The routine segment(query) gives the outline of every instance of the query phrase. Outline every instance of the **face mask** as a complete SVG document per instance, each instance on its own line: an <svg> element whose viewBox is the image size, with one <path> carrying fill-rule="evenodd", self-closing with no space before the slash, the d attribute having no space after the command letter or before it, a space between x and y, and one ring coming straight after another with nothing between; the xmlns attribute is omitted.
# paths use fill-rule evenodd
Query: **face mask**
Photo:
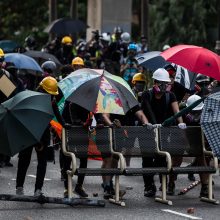
<svg viewBox="0 0 220 220"><path fill-rule="evenodd" d="M160 90L160 92L164 93L165 91L166 93L167 85L166 83L162 83L158 86Z"/></svg>
<svg viewBox="0 0 220 220"><path fill-rule="evenodd" d="M138 83L138 81L135 85L135 89L139 92L143 92L145 88L145 84L143 83Z"/></svg>
<svg viewBox="0 0 220 220"><path fill-rule="evenodd" d="M72 49L72 45L65 45L64 44L63 49L65 52L70 52Z"/></svg>
<svg viewBox="0 0 220 220"><path fill-rule="evenodd" d="M189 123L199 123L200 121L201 115L201 111L195 111L186 115L186 121Z"/></svg>

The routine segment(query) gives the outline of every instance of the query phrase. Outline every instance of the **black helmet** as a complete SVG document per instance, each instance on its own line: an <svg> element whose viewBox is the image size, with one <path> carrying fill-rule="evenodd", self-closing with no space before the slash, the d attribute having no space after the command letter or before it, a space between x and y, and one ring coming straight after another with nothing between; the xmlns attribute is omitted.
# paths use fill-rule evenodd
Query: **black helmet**
<svg viewBox="0 0 220 220"><path fill-rule="evenodd" d="M198 74L196 78L196 82L199 83L209 83L210 82L210 78L209 77L202 74Z"/></svg>
<svg viewBox="0 0 220 220"><path fill-rule="evenodd" d="M36 41L34 37L30 35L29 36L25 38L25 42L28 48L29 47L32 48L30 47L35 47L36 43Z"/></svg>

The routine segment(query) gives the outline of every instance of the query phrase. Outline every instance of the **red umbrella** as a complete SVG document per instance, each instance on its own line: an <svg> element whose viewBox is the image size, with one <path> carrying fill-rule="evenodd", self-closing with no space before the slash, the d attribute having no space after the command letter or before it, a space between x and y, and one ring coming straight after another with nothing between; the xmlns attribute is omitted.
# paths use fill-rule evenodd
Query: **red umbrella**
<svg viewBox="0 0 220 220"><path fill-rule="evenodd" d="M198 73L205 74L203 75L209 76L218 80L220 80L220 57L215 53L205 48L192 45L178 45L168 49L161 53L161 56L166 60L172 63L174 63L184 67L193 72Z"/></svg>

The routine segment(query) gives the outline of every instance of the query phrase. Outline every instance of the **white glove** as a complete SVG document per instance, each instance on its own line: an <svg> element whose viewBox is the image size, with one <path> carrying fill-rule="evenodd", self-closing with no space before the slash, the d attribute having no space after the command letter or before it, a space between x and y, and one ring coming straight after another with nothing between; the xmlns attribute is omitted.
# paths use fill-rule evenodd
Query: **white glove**
<svg viewBox="0 0 220 220"><path fill-rule="evenodd" d="M185 123L179 123L178 126L180 129L186 129L187 128Z"/></svg>
<svg viewBox="0 0 220 220"><path fill-rule="evenodd" d="M151 123L147 123L142 125L144 126L142 127L146 127L149 131L150 130L154 129L153 125Z"/></svg>
<svg viewBox="0 0 220 220"><path fill-rule="evenodd" d="M162 127L162 124L153 124L153 128L158 128Z"/></svg>

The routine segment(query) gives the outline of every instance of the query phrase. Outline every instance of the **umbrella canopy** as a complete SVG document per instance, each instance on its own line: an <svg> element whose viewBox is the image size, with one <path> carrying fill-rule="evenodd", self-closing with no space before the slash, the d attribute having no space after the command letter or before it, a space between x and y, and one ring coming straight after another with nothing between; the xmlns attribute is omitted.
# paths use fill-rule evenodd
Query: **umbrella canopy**
<svg viewBox="0 0 220 220"><path fill-rule="evenodd" d="M39 64L41 64L46 61L51 61L55 62L57 66L61 66L61 64L59 60L52 54L45 52L39 51L29 50L24 53L24 54L35 59Z"/></svg>
<svg viewBox="0 0 220 220"><path fill-rule="evenodd" d="M219 146L220 140L220 135L219 137L220 129L220 107L219 109L220 103L220 92L218 92L208 96L205 100L200 122L204 133L212 150L216 157L217 156L220 160L220 144Z"/></svg>
<svg viewBox="0 0 220 220"><path fill-rule="evenodd" d="M54 21L50 24L44 29L44 32L50 33L54 33L58 35L64 35L73 34L79 32L85 31L87 27L87 26L84 22L80 20L69 18L61 18Z"/></svg>
<svg viewBox="0 0 220 220"><path fill-rule="evenodd" d="M120 77L111 74L104 70L85 69L81 69L72 73L58 83L63 93L66 100L75 103L92 112L97 113L106 113L119 114L124 115L130 109L139 104L138 103L129 85Z"/></svg>
<svg viewBox="0 0 220 220"><path fill-rule="evenodd" d="M17 53L7 53L9 54L5 54L5 61L8 62L13 63L17 69L21 69L28 70L36 71L41 73L43 72L41 68L37 62L32 58L23 54Z"/></svg>
<svg viewBox="0 0 220 220"><path fill-rule="evenodd" d="M138 64L149 70L154 71L159 68L163 68L165 65L170 63L163 58L160 51L152 51L139 55L138 54L135 58L138 62ZM196 74L187 70L187 69L181 66L176 64L172 64L176 69L176 74L175 81L177 82L186 88L186 89L193 90L196 80Z"/></svg>
<svg viewBox="0 0 220 220"><path fill-rule="evenodd" d="M0 153L5 155L12 156L24 149L30 146L39 142L44 132L50 121L54 116L51 104L51 95L45 94L27 90L19 93L10 99L0 104Z"/></svg>
<svg viewBox="0 0 220 220"><path fill-rule="evenodd" d="M14 52L15 49L19 47L19 45L15 42L11 40L1 40L0 43L0 48L4 50L3 51L6 53L9 53Z"/></svg>
<svg viewBox="0 0 220 220"><path fill-rule="evenodd" d="M213 78L220 80L220 57L215 53L205 48L192 45L177 45L162 52L161 55L164 59L168 61L179 65L182 66L195 73L200 73Z"/></svg>
<svg viewBox="0 0 220 220"><path fill-rule="evenodd" d="M149 52L146 53L142 54L141 54L135 57L135 58L138 62L138 64L152 71L154 71L158 69L158 68L162 68L167 64L169 63L160 55L162 53L159 51L153 51Z"/></svg>

